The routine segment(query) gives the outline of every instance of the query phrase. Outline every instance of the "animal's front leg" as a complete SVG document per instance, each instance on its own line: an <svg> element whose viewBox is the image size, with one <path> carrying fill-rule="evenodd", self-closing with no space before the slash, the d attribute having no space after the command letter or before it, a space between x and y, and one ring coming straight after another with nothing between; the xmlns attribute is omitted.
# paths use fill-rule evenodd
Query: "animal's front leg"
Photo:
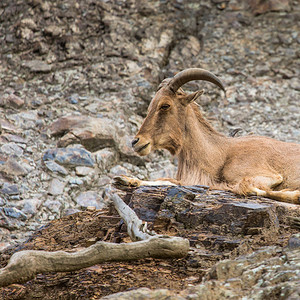
<svg viewBox="0 0 300 300"><path fill-rule="evenodd" d="M146 181L138 179L139 178L130 177L123 175L121 176L114 177L114 181L113 184L118 188L134 187L145 186L154 186L167 185L171 185L175 186L179 184L179 182L173 179L169 179L169 178L164 179L164 178L152 181Z"/></svg>

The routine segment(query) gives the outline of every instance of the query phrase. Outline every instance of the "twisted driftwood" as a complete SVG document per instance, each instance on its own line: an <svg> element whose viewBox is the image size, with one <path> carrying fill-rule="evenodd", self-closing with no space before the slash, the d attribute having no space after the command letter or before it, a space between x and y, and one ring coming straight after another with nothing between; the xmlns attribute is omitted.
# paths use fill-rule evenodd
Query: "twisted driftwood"
<svg viewBox="0 0 300 300"><path fill-rule="evenodd" d="M111 197L120 215L124 220L127 225L128 233L132 240L141 240L133 243L121 243L121 244L102 242L101 241L87 248L74 253L70 253L62 251L48 252L49 251L27 250L18 252L12 255L7 266L0 270L0 288L15 283L23 283L34 278L36 274L50 272L62 272L73 271L105 262L116 261L125 261L134 260L152 257L153 258L178 258L187 255L189 248L189 240L178 237L172 237L155 235L155 233L149 232L136 215L134 211L127 206L120 197L115 194Z"/></svg>

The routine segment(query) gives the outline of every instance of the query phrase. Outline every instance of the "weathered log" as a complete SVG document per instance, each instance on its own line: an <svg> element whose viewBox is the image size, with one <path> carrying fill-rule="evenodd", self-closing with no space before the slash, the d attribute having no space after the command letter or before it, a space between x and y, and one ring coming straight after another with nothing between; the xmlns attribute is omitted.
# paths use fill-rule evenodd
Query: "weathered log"
<svg viewBox="0 0 300 300"><path fill-rule="evenodd" d="M177 237L155 237L146 240L133 243L124 243L120 244L103 242L99 242L87 248L75 253L69 253L62 251L50 252L46 251L30 250L21 251L14 254L6 267L0 270L0 288L14 283L23 283L34 278L36 274L50 272L62 272L73 271L105 262L118 261L128 261L152 257L153 258L176 258L185 256L189 249L189 242L185 239Z"/></svg>

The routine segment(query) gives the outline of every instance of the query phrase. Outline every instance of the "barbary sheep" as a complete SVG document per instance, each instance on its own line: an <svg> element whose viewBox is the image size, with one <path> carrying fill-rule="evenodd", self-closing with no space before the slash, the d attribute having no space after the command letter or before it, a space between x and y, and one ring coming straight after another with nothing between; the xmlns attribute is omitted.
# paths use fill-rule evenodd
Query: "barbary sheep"
<svg viewBox="0 0 300 300"><path fill-rule="evenodd" d="M149 106L147 115L132 143L134 150L141 156L146 155L157 149L166 149L173 155L178 156L178 168L176 180L167 178L156 181L145 181L124 176L115 179L121 184L137 186L144 185L176 184L181 185L208 185L212 189L219 189L228 190L241 195L258 195L285 202L299 204L300 192L300 144L284 142L267 137L258 136L228 137L216 131L204 117L195 101L204 91L198 91L187 95L180 87L191 80L201 80L208 81L216 85L225 92L224 84L215 75L205 70L197 68L191 68L180 72L172 78L163 80Z"/></svg>

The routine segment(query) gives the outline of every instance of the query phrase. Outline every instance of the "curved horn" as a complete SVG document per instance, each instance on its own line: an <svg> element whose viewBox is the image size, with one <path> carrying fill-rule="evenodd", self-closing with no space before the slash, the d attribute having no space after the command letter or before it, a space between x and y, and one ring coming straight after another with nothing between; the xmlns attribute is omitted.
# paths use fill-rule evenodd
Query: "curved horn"
<svg viewBox="0 0 300 300"><path fill-rule="evenodd" d="M213 83L219 87L225 92L225 88L223 84L219 78L210 72L206 70L198 68L189 68L178 73L172 78L168 84L169 88L174 92L176 92L181 86L190 81L195 80L201 80L208 81L212 83Z"/></svg>

